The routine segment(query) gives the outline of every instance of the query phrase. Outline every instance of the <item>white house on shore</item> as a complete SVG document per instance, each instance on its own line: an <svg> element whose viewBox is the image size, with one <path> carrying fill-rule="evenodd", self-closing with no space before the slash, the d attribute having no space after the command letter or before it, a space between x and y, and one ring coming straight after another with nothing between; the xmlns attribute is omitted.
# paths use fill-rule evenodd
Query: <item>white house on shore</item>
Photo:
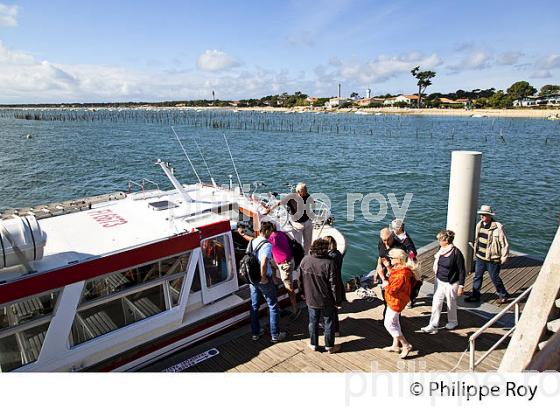
<svg viewBox="0 0 560 410"><path fill-rule="evenodd" d="M351 103L352 101L349 99L336 97L330 99L325 103L325 107L329 109L342 107Z"/></svg>
<svg viewBox="0 0 560 410"><path fill-rule="evenodd" d="M530 96L519 99L513 101L513 105L516 107L527 107L550 106L560 106L560 94L554 94L556 95L542 96Z"/></svg>
<svg viewBox="0 0 560 410"><path fill-rule="evenodd" d="M384 105L393 106L394 106L394 104L402 102L411 105L418 102L419 97L415 95L404 95L400 95L395 97L386 98L383 103Z"/></svg>

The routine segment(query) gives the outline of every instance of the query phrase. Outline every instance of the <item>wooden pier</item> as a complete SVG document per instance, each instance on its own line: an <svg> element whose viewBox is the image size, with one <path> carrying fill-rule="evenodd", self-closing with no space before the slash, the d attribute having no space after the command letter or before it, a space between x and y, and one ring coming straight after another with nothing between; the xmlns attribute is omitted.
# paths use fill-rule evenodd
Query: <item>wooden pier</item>
<svg viewBox="0 0 560 410"><path fill-rule="evenodd" d="M475 305L459 302L459 328L452 331L442 330L436 335L421 334L420 328L428 324L431 310L430 290L432 286L433 276L431 269L435 247L428 246L423 248L419 258L422 264L422 269L428 279L424 283L423 290L414 308L405 308L401 320L403 332L414 348L408 359L400 359L396 353L387 352L381 349L391 343L391 338L383 326L382 319L383 304L380 299L366 300L357 298L353 292L347 294L349 300L340 311L341 336L335 340L342 345L342 352L335 354L329 354L323 351L315 352L308 347L307 314L306 310L294 323L285 317L281 317L280 326L288 332L287 340L273 345L267 336L253 342L248 324L228 333L213 338L201 344L182 351L146 367L142 371L162 371L210 349L217 349L219 353L197 364L183 369L188 372L396 372L431 372L468 371L468 338L498 311L492 286L486 274L483 285L483 303ZM505 264L501 277L512 296L517 295L533 283L542 263L525 255L515 255ZM481 355L510 329L507 323L498 322L476 341L477 356ZM507 338L503 345L492 353L476 370L481 372L496 371L509 341ZM473 275L469 276L464 290L470 291ZM446 324L444 312L440 326ZM262 317L261 322L266 324L266 317ZM320 344L324 345L323 337L320 337Z"/></svg>

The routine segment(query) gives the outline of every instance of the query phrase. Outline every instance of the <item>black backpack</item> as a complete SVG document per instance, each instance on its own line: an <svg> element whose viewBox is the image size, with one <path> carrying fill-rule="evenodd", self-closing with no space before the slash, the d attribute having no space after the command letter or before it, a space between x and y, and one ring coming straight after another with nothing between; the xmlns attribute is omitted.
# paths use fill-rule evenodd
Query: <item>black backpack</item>
<svg viewBox="0 0 560 410"><path fill-rule="evenodd" d="M257 248L253 250L253 241L251 240L249 247L246 253L243 257L240 262L240 266L239 271L241 276L247 283L255 285L261 282L261 268L260 263L258 257L258 252L263 245L270 242L266 240L262 241L257 247Z"/></svg>
<svg viewBox="0 0 560 410"><path fill-rule="evenodd" d="M286 236L288 239L289 245L293 255L294 261L294 269L298 268L302 260L305 255L304 249L300 243L286 234Z"/></svg>

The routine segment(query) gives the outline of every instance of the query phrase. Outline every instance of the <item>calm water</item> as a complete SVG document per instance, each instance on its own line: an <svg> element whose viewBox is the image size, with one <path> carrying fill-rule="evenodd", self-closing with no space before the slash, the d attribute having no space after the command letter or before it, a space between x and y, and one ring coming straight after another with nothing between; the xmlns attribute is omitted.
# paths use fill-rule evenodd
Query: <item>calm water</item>
<svg viewBox="0 0 560 410"><path fill-rule="evenodd" d="M170 187L160 168L153 163L158 157L173 163L182 182L194 182L195 178L171 132L170 123L174 124L203 179L209 179L190 137L196 137L217 181L225 185L233 172L221 133L227 134L243 182L264 181L267 191L285 191L285 182L306 181L311 192L323 192L331 197L336 226L347 236L349 244L344 270L347 276L369 271L374 266L378 231L392 219L391 211L381 223L366 222L356 206L356 221L346 222L346 192L396 194L400 203L407 192L414 194L406 219L408 230L418 246L431 242L437 230L445 226L451 150L481 150L483 158L480 200L493 206L497 211L499 220L505 223L513 249L540 256L545 255L556 230L560 206L559 178L560 174L560 123L546 120L389 116L364 116L352 114L276 114L217 112L210 113L126 112L119 114L98 112L95 119L82 117L80 110L70 114L52 110L48 115L63 115L57 121L15 120L13 111L0 111L0 208L20 207L126 189L128 180L152 179L164 187ZM371 212L376 213L379 208L372 202ZM33 139L24 139L25 134L33 134Z"/></svg>

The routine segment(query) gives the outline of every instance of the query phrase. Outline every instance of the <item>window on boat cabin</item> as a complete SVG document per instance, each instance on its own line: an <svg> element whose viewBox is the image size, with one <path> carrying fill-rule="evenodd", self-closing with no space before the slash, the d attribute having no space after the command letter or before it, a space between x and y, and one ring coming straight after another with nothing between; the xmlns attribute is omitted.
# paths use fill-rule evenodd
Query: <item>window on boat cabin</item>
<svg viewBox="0 0 560 410"><path fill-rule="evenodd" d="M191 252L144 265L131 269L114 273L87 281L83 292L82 301L91 301L103 297L128 289L158 280L164 277L186 272Z"/></svg>
<svg viewBox="0 0 560 410"><path fill-rule="evenodd" d="M192 253L188 252L181 255L168 258L123 271L114 273L90 280L85 284L81 302L74 320L69 338L70 346L75 346L85 342L168 310L179 305L182 287Z"/></svg>
<svg viewBox="0 0 560 410"><path fill-rule="evenodd" d="M50 323L55 306L59 296L59 290L32 296L0 306L0 372L10 371L37 360L42 347L46 333Z"/></svg>
<svg viewBox="0 0 560 410"><path fill-rule="evenodd" d="M201 245L204 266L205 270L206 282L207 287L213 287L220 283L231 279L231 275L232 269L228 260L228 254L232 254L229 248L229 242L226 235L221 235L213 238L204 240Z"/></svg>
<svg viewBox="0 0 560 410"><path fill-rule="evenodd" d="M0 332L8 328L12 328L32 321L51 316L59 295L59 290L56 291L38 295L31 296L23 299L0 306Z"/></svg>
<svg viewBox="0 0 560 410"><path fill-rule="evenodd" d="M164 282L146 289L121 297L102 304L93 304L93 307L80 309L76 315L71 331L70 338L70 345L74 346L134 323L150 317L165 311L167 308L164 292Z"/></svg>

